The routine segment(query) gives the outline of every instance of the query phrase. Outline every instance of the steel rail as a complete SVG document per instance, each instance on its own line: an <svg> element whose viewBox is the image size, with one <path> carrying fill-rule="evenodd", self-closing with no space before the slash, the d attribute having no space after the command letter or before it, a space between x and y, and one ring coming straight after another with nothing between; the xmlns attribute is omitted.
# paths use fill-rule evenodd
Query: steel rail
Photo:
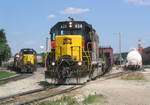
<svg viewBox="0 0 150 105"><path fill-rule="evenodd" d="M15 81L20 79L24 79L24 78L34 75L32 74L19 74L6 78L0 80L0 84L5 84L11 81Z"/></svg>
<svg viewBox="0 0 150 105"><path fill-rule="evenodd" d="M150 69L150 66L148 65L143 65L142 67L145 69Z"/></svg>
<svg viewBox="0 0 150 105"><path fill-rule="evenodd" d="M91 82L89 83L93 83L106 80L119 77L124 76L124 75L134 73L139 71L135 71L127 70L128 71L119 72L105 75L103 75L97 78L101 79L100 80Z"/></svg>
<svg viewBox="0 0 150 105"><path fill-rule="evenodd" d="M6 102L5 100L7 100L11 98L15 98L21 96L35 93L47 90L47 89L51 89L61 86L59 85L53 85L51 86L47 86L43 88L33 90L29 91L16 94L10 95L11 96L1 97L0 100L0 105L2 104L6 104ZM5 102L3 102L4 100ZM2 101L2 102L1 103L1 101Z"/></svg>
<svg viewBox="0 0 150 105"><path fill-rule="evenodd" d="M48 94L48 95L45 95L31 100L27 100L27 101L19 102L19 103L16 103L16 105L30 104L31 103L39 101L48 98L52 97L65 93L81 88L86 85L85 84L81 86L78 87L76 87L77 85L74 86L67 89L66 89L54 93L56 93ZM75 88L76 87L76 88Z"/></svg>
<svg viewBox="0 0 150 105"><path fill-rule="evenodd" d="M105 75L102 77L109 77L107 78L105 79L110 79L122 76L128 74L133 73L138 71L125 71L123 72L113 73L109 75Z"/></svg>

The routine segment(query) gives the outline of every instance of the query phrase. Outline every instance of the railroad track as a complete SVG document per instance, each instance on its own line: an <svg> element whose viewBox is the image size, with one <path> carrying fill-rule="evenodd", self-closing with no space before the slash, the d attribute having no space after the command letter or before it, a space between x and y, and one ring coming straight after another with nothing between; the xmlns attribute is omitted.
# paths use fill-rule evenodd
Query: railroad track
<svg viewBox="0 0 150 105"><path fill-rule="evenodd" d="M84 87L86 84L85 84L83 85L68 85L70 86L64 85L53 85L47 86L43 88L34 90L21 93L12 95L11 96L1 97L0 100L0 105L11 104L20 105L25 104L29 104L33 103L35 104L42 100L59 95L69 92L70 92L77 89ZM101 81L110 79L118 77L129 74L136 72L138 71L124 71L122 72L115 73L109 74L108 74L101 76L99 80L98 81L94 81L87 83L88 84L90 84Z"/></svg>
<svg viewBox="0 0 150 105"><path fill-rule="evenodd" d="M92 81L91 83L99 82L102 81L111 79L120 77L125 75L130 74L137 72L139 72L139 71L125 70L120 72L114 73L109 73L109 72L106 74L96 77L96 79L100 79L96 81Z"/></svg>
<svg viewBox="0 0 150 105"><path fill-rule="evenodd" d="M12 81L15 81L26 78L33 75L33 73L31 74L32 73L28 74L24 73L26 74L18 74L14 76L13 76L3 79L0 80L0 85L5 84Z"/></svg>
<svg viewBox="0 0 150 105"><path fill-rule="evenodd" d="M136 72L138 71L125 70L124 71L110 74L107 74L101 77L104 78L106 81L106 79L110 79L119 77L129 74Z"/></svg>
<svg viewBox="0 0 150 105"><path fill-rule="evenodd" d="M60 88L60 85L50 85L52 86L48 86L43 88L30 91L18 94L10 95L12 96L2 97L0 99L0 105L13 104L18 105L29 104L34 103L34 104L41 100L48 98L53 97L57 95L59 95L75 90L80 88L86 85L80 85L62 86L62 84ZM63 88L65 87L65 89L61 89Z"/></svg>
<svg viewBox="0 0 150 105"><path fill-rule="evenodd" d="M145 69L146 68L150 69L150 66L148 65L143 65L142 67Z"/></svg>

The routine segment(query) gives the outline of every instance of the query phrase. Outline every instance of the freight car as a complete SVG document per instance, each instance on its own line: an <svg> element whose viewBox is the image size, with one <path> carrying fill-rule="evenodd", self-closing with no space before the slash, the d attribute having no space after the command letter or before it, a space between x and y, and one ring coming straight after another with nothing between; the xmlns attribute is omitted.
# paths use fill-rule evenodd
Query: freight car
<svg viewBox="0 0 150 105"><path fill-rule="evenodd" d="M74 83L77 84L84 83L91 79L95 78L95 77L104 73L105 72L104 65L104 58L103 54L99 52L99 38L97 34L95 29L93 29L92 25L91 25L84 21L73 21L73 19L69 20L71 21L67 21L59 22L52 27L50 31L50 37L51 38L47 38L47 50L45 60L45 77L48 82L53 84L70 84ZM51 41L51 51L48 51L49 47L49 43L48 39Z"/></svg>
<svg viewBox="0 0 150 105"><path fill-rule="evenodd" d="M37 65L42 67L43 65L44 67L44 61L42 56L41 55L37 55Z"/></svg>
<svg viewBox="0 0 150 105"><path fill-rule="evenodd" d="M113 65L113 50L111 46L100 46L100 50L99 48L100 53L102 53L103 54L105 59L104 58L105 64L105 69L107 70L111 69L111 68Z"/></svg>
<svg viewBox="0 0 150 105"><path fill-rule="evenodd" d="M126 68L134 70L140 69L142 66L142 58L140 54L136 48L133 49L132 48L128 54L126 60L127 58L127 64L126 62L125 68Z"/></svg>
<svg viewBox="0 0 150 105"><path fill-rule="evenodd" d="M21 49L18 55L19 57L19 58L17 61L15 56L14 61L18 64L16 66L14 66L16 70L17 69L21 72L32 72L36 71L37 67L37 62L36 51L33 49L27 48L23 48L25 49Z"/></svg>

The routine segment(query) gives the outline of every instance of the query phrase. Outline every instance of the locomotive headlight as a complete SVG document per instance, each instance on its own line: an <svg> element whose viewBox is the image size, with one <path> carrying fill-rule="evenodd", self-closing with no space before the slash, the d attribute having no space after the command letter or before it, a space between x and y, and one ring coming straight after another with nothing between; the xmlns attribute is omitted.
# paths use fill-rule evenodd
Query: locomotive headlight
<svg viewBox="0 0 150 105"><path fill-rule="evenodd" d="M55 64L55 62L52 62L51 65L54 66Z"/></svg>
<svg viewBox="0 0 150 105"><path fill-rule="evenodd" d="M78 62L78 65L81 66L82 64L82 62Z"/></svg>
<svg viewBox="0 0 150 105"><path fill-rule="evenodd" d="M72 28L72 22L69 22L69 27Z"/></svg>
<svg viewBox="0 0 150 105"><path fill-rule="evenodd" d="M69 25L72 25L72 22L69 22Z"/></svg>

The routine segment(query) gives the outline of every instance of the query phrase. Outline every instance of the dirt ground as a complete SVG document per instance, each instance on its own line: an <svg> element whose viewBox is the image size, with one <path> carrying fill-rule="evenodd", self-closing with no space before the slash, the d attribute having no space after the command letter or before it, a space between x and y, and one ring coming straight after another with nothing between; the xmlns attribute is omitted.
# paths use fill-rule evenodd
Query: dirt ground
<svg viewBox="0 0 150 105"><path fill-rule="evenodd" d="M107 99L108 103L107 101L106 105L150 105L150 69L145 69L145 71L140 72L144 74L144 76L149 80L147 81L139 81L141 82L135 81L129 81L121 80L118 78L106 80L98 79L89 83L84 87L77 90L73 91L67 94L77 98L78 101L82 101L84 98L84 97L89 95L90 94L100 94L104 95ZM44 81L45 80L44 77L43 69L38 69L37 72L35 72L33 76L18 81L14 81L1 86L0 87L0 97L7 96L13 94L31 90L39 88L41 88L46 83L42 84ZM119 71L121 70L117 68L113 68L112 71L113 72Z"/></svg>
<svg viewBox="0 0 150 105"><path fill-rule="evenodd" d="M147 79L149 81L126 81L122 80L119 78L112 79L106 80L103 81L99 79L95 81L92 82L85 87L84 87L81 89L75 91L69 94L72 96L78 99L78 101L82 101L83 99L83 97L88 96L90 94L100 94L104 95L107 99L108 103L107 101L106 105L150 105L150 69L145 70L147 71L142 72Z"/></svg>

